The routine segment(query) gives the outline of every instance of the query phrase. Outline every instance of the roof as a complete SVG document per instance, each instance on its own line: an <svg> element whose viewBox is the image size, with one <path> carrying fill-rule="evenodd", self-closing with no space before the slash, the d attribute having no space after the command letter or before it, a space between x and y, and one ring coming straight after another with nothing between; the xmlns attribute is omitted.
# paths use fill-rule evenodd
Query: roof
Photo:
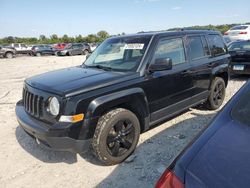
<svg viewBox="0 0 250 188"><path fill-rule="evenodd" d="M175 35L192 34L202 34L206 33L215 34L220 34L220 32L213 30L180 30L176 31L155 31L145 32L141 32L134 34L132 34L124 35L111 37L114 38L118 38L129 37L133 37L142 36L140 37L147 36L164 36L171 35L169 36Z"/></svg>

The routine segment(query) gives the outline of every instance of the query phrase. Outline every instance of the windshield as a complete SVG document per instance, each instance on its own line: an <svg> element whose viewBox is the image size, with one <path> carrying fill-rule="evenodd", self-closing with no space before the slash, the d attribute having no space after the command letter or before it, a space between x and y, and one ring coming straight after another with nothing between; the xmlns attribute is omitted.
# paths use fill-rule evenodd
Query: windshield
<svg viewBox="0 0 250 188"><path fill-rule="evenodd" d="M124 71L131 71L135 72L138 67L145 52L149 43L151 36L141 36L139 37L128 37L114 38L108 39L101 44L84 63L85 66L90 67L110 70L126 72Z"/></svg>

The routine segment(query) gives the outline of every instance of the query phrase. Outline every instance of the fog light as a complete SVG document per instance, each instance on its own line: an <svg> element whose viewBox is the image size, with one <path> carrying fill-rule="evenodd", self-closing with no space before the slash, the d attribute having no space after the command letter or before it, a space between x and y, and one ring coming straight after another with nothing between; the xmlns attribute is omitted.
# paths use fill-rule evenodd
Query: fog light
<svg viewBox="0 0 250 188"><path fill-rule="evenodd" d="M61 122L70 122L75 123L83 120L84 118L84 114L79 114L71 116L62 115L59 120Z"/></svg>

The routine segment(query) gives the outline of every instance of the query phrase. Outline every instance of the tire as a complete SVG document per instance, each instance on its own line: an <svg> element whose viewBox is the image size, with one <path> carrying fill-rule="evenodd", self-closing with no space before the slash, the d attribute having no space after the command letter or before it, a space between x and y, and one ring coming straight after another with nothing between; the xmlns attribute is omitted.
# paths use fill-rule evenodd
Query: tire
<svg viewBox="0 0 250 188"><path fill-rule="evenodd" d="M10 59L14 57L13 53L11 52L7 52L5 55L6 58Z"/></svg>
<svg viewBox="0 0 250 188"><path fill-rule="evenodd" d="M89 53L89 51L88 50L84 50L83 52L84 53L82 54L87 56Z"/></svg>
<svg viewBox="0 0 250 188"><path fill-rule="evenodd" d="M92 147L97 158L105 165L112 165L120 163L126 159L135 149L139 139L140 133L140 124L138 119L135 114L128 110L121 108L116 109L112 110L100 117L98 121L97 125L92 142Z"/></svg>
<svg viewBox="0 0 250 188"><path fill-rule="evenodd" d="M215 110L219 108L222 104L224 100L225 96L225 81L220 77L215 77L215 78L212 83L211 86L210 94L207 101L207 108L210 110Z"/></svg>
<svg viewBox="0 0 250 188"><path fill-rule="evenodd" d="M37 57L41 57L42 54L39 52L37 52L36 55Z"/></svg>

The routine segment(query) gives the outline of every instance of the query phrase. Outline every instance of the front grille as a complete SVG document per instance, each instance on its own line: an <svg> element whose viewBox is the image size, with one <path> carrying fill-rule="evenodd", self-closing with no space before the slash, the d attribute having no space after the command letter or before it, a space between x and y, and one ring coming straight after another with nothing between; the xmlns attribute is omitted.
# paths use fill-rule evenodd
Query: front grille
<svg viewBox="0 0 250 188"><path fill-rule="evenodd" d="M23 101L24 107L27 112L33 116L37 117L38 118L42 116L43 116L43 106L44 102L43 101L43 97L36 95L30 92L25 89L23 89Z"/></svg>

